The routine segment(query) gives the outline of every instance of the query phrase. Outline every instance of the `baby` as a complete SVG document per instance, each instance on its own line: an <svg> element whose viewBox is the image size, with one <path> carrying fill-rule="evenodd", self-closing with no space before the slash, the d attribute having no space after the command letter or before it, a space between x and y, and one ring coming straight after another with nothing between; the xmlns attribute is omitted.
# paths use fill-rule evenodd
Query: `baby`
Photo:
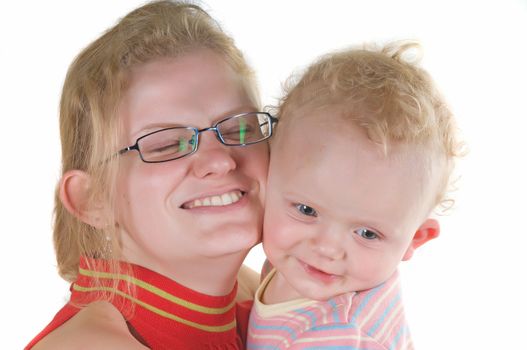
<svg viewBox="0 0 527 350"><path fill-rule="evenodd" d="M428 74L419 67L405 59L419 45L412 42L390 44L381 50L353 49L325 56L312 64L281 101L278 112L279 122L272 144L265 217L263 246L268 259L274 268L265 277L257 292L249 323L248 349L321 349L409 349L413 347L406 322L398 283L397 266L401 260L409 260L417 248L439 235L439 223L431 216L434 208L443 202L458 149L452 115Z"/></svg>

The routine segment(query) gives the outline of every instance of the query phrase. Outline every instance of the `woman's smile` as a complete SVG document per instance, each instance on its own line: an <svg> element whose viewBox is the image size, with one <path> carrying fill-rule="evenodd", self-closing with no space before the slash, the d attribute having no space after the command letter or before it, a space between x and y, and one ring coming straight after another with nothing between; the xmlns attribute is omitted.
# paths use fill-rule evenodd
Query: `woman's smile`
<svg viewBox="0 0 527 350"><path fill-rule="evenodd" d="M239 201L244 195L246 193L239 190L235 190L216 195L202 197L197 199L186 202L182 206L183 209L190 209L202 207L210 207L225 206L230 205Z"/></svg>

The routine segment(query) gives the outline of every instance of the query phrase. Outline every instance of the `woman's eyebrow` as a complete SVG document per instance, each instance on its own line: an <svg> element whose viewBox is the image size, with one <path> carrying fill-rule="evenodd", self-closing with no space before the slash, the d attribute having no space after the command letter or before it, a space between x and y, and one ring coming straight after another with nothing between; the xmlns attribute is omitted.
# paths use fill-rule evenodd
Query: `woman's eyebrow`
<svg viewBox="0 0 527 350"><path fill-rule="evenodd" d="M138 138L151 132L153 132L162 129L176 127L189 127L189 125L171 122L164 122L160 123L150 123L142 127L138 130L137 131L132 133L131 136L134 140Z"/></svg>

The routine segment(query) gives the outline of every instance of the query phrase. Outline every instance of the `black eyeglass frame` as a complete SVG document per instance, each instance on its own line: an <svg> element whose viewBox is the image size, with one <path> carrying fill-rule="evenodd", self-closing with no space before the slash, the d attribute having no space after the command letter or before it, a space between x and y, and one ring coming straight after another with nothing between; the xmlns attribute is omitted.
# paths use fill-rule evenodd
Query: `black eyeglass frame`
<svg viewBox="0 0 527 350"><path fill-rule="evenodd" d="M242 146L242 147L262 142L270 138L273 133L273 125L278 123L279 119L266 112L246 112L227 117L217 122L210 127L201 129L194 127L170 127L157 130L144 135L138 138L134 144L119 150L118 154L122 155L130 151L135 150L138 152L141 160L146 163L162 163L182 158L190 155L196 152L199 146L199 134L206 131L214 131L216 137L220 143L226 146L234 146L232 147ZM175 129L183 129L192 130L194 133L196 141L192 151L181 156L176 157L164 160L158 160L154 161L150 160L145 160L139 147L139 142L146 137L161 132L168 130L172 130ZM218 129L218 125L233 118L238 118L247 115L252 115L250 114L263 115L268 118L269 126L269 135L257 141L242 143L229 144L222 136ZM261 128L265 123L263 124L259 124Z"/></svg>

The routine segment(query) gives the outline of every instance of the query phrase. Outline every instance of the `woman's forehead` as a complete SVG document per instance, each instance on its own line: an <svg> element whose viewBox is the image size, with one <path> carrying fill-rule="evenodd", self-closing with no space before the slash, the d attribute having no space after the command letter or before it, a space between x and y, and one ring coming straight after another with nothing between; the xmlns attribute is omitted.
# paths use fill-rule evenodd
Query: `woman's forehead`
<svg viewBox="0 0 527 350"><path fill-rule="evenodd" d="M135 68L131 73L129 86L121 101L119 110L124 128L132 134L136 134L151 124L162 124L204 127L209 126L212 120L227 116L231 113L247 111L252 105L239 76L216 54L208 50L200 50L174 58L167 58L155 60Z"/></svg>

